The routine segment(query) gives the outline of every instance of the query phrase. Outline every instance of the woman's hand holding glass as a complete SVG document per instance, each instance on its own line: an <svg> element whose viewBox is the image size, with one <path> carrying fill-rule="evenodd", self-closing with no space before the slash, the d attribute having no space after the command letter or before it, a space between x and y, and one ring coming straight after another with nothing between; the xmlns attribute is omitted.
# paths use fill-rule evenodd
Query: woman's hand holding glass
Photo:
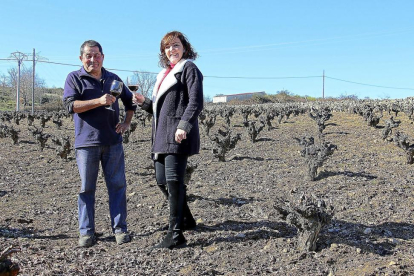
<svg viewBox="0 0 414 276"><path fill-rule="evenodd" d="M142 94L138 93L133 93L133 103L135 104L142 105L144 103L145 99L145 98Z"/></svg>

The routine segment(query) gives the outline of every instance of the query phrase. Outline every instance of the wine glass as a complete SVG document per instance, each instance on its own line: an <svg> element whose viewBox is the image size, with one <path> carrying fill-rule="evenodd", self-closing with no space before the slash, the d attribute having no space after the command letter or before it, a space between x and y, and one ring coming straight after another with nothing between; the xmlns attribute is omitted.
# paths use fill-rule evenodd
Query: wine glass
<svg viewBox="0 0 414 276"><path fill-rule="evenodd" d="M128 87L132 94L134 95L135 92L138 91L139 85L137 84L128 84ZM137 104L133 102L134 107L135 105Z"/></svg>
<svg viewBox="0 0 414 276"><path fill-rule="evenodd" d="M111 83L110 93L112 96L117 97L121 94L123 88L123 84L122 82L117 80L113 80L112 85ZM109 107L104 107L109 110L115 111L112 107L112 103Z"/></svg>

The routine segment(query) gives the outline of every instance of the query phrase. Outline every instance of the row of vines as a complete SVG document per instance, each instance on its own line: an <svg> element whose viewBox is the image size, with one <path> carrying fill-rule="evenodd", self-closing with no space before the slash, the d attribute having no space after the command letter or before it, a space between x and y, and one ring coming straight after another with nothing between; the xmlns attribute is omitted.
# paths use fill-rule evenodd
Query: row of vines
<svg viewBox="0 0 414 276"><path fill-rule="evenodd" d="M414 118L414 107L412 99L404 100L374 100L291 103L277 103L253 105L207 105L199 117L199 122L201 129L201 134L209 149L218 162L225 162L229 160L229 153L242 143L249 141L253 146L265 132L277 129L277 126L296 116L308 116L313 120L317 136L305 133L300 137L292 137L292 141L297 143L301 148L298 154L303 158L307 167L306 181L318 181L318 169L338 150L338 146L327 140L324 131L328 122L335 112L345 112L358 115L366 122L367 126L378 129L378 137L386 142L393 143L405 152L408 164L412 164L414 160L414 144L411 137L398 129L402 121L397 119L400 113L404 113L413 124ZM61 110L61 112L37 112L33 114L21 112L0 112L0 139L8 141L15 146L19 145L19 137L21 132L26 131L30 133L40 152L46 147L54 148L58 157L69 161L73 147L73 137L66 135L66 130L73 127L72 116ZM275 199L275 208L289 224L293 225L299 230L299 247L303 250L315 250L317 236L322 227L331 221L333 214L333 208L313 195L309 196L302 195L298 205L294 206L280 199ZM129 143L133 134L138 129L151 127L152 116L138 109L135 114L129 130L123 134L123 143ZM195 169L198 164L192 164L191 169ZM121 121L124 115L121 111ZM26 120L25 125L20 123Z"/></svg>

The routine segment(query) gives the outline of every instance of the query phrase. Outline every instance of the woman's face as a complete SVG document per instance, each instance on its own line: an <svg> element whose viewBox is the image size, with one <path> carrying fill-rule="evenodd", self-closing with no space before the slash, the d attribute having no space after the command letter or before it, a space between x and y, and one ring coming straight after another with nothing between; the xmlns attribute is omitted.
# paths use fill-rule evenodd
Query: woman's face
<svg viewBox="0 0 414 276"><path fill-rule="evenodd" d="M184 52L184 48L179 38L174 38L176 39L172 40L170 44L167 44L164 50L167 57L171 64L176 64L180 61L182 57Z"/></svg>

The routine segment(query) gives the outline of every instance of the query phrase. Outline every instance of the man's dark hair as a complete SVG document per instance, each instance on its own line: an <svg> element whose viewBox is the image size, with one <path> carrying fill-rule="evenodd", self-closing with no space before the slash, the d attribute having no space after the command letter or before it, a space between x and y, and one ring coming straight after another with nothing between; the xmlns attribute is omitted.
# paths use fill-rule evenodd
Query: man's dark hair
<svg viewBox="0 0 414 276"><path fill-rule="evenodd" d="M102 46L96 41L94 40L88 40L86 41L81 45L80 49L80 53L81 57L83 55L85 46L94 47L98 47L101 54L103 54Z"/></svg>

